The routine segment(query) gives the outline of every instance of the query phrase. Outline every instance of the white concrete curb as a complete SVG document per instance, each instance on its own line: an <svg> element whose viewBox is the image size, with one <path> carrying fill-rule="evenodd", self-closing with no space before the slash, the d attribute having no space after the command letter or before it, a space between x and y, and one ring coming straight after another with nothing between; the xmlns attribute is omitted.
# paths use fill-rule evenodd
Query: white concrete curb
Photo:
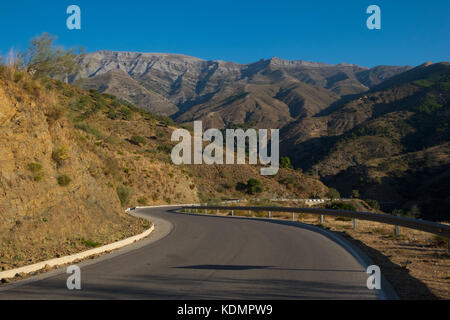
<svg viewBox="0 0 450 320"><path fill-rule="evenodd" d="M154 224L149 229L138 235L127 238L107 245L92 249L79 253L68 256L53 259L41 262L35 264L14 269L0 272L0 279L6 279L15 277L16 274L24 273L27 274L38 271L48 266L51 267L67 264L72 262L78 260L84 259L93 255L99 254L121 248L128 245L133 243L146 237L152 233L154 229Z"/></svg>
<svg viewBox="0 0 450 320"><path fill-rule="evenodd" d="M31 265L0 272L0 280L5 279L14 278L18 274L27 274L35 272L45 268L63 265L79 260L85 259L93 255L99 254L118 249L145 238L153 232L155 228L153 224L149 229L138 235L134 236L100 247L92 249L79 253L68 256L53 259L41 262ZM176 205L162 205L141 207L137 207L134 209L147 208L167 207L190 206L200 205L198 204L178 204ZM129 208L124 211L129 213L133 210Z"/></svg>

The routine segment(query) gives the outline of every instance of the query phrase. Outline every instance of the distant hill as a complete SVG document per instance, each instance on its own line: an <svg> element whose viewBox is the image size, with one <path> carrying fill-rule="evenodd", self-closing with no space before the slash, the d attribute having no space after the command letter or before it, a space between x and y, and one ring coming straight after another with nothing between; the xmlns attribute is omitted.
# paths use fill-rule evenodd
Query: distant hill
<svg viewBox="0 0 450 320"><path fill-rule="evenodd" d="M301 119L285 127L282 133L283 139L282 150L293 158L294 163L306 170L318 171L324 182L339 189L343 194L350 196L355 188L365 198L376 199L387 209L401 209L407 213L416 204L421 212L419 216L431 219L450 219L448 208L450 204L449 194L445 191L449 189L450 157L450 63L439 63L422 65L382 82L371 90L339 106L333 111L326 115Z"/></svg>

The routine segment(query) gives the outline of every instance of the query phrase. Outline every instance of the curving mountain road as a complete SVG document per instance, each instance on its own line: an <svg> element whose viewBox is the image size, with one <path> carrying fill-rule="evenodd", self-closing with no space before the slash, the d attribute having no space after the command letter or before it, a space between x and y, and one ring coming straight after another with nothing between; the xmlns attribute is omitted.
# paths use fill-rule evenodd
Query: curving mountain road
<svg viewBox="0 0 450 320"><path fill-rule="evenodd" d="M69 291L66 287L67 274L63 268L25 280L0 287L0 299L379 299L377 292L366 288L367 275L362 264L343 247L322 234L300 225L289 225L285 223L226 217L188 215L173 212L174 208L138 209L135 214L151 219L157 227L150 237L123 249L96 259L78 263L82 271L82 290Z"/></svg>

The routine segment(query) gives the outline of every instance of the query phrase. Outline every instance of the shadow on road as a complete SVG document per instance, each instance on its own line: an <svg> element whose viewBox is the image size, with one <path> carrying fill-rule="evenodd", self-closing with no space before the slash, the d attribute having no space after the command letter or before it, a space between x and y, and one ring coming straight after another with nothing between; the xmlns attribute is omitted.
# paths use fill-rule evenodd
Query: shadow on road
<svg viewBox="0 0 450 320"><path fill-rule="evenodd" d="M343 238L370 257L374 264L380 266L383 274L392 286L400 298L400 299L423 300L433 300L438 299L436 295L434 295L424 283L410 274L408 269L400 266L392 262L389 258L379 251L373 248L368 246L362 242L351 237L344 232L325 230L323 231L331 232ZM273 220L262 218L261 221L301 228L305 228L309 229L313 227L321 228L319 227L297 222L293 223L287 220ZM225 216L205 215L212 218L233 219L244 221L246 220L238 217ZM342 270L308 270L311 271L344 271ZM172 212L182 214L176 208Z"/></svg>
<svg viewBox="0 0 450 320"><path fill-rule="evenodd" d="M178 269L187 269L210 270L235 270L239 271L244 270L249 270L266 269L284 271L298 271L319 272L342 272L363 273L366 271L362 270L348 270L326 269L316 269L294 268L282 268L273 266L239 265L193 265L191 266L186 266L172 267Z"/></svg>
<svg viewBox="0 0 450 320"><path fill-rule="evenodd" d="M12 299L16 298L37 300L44 299L158 299L173 299L177 300L192 299L272 299L276 300L285 299L374 299L375 297L372 292L359 286L355 286L339 282L300 280L281 279L269 277L265 278L256 277L255 279L238 279L226 276L210 278L207 273L202 276L196 274L188 274L169 276L154 274L119 277L115 276L103 277L101 281L82 284L82 290L69 291L66 287L65 277L55 278L42 283L36 282L26 286L9 291L6 295L0 295L0 299Z"/></svg>

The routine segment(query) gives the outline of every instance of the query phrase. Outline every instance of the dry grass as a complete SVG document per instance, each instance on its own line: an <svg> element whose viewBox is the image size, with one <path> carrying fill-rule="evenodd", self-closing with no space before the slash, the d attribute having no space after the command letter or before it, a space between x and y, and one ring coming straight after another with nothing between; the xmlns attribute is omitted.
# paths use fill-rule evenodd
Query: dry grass
<svg viewBox="0 0 450 320"><path fill-rule="evenodd" d="M450 256L447 252L447 245L438 239L435 235L411 229L400 227L400 236L395 236L395 227L375 222L358 220L358 229L353 231L352 222L337 221L333 218L326 218L324 226L341 233L368 254L374 262L379 265L382 271L394 287L401 298L406 299L450 299ZM310 218L310 223L318 218Z"/></svg>

